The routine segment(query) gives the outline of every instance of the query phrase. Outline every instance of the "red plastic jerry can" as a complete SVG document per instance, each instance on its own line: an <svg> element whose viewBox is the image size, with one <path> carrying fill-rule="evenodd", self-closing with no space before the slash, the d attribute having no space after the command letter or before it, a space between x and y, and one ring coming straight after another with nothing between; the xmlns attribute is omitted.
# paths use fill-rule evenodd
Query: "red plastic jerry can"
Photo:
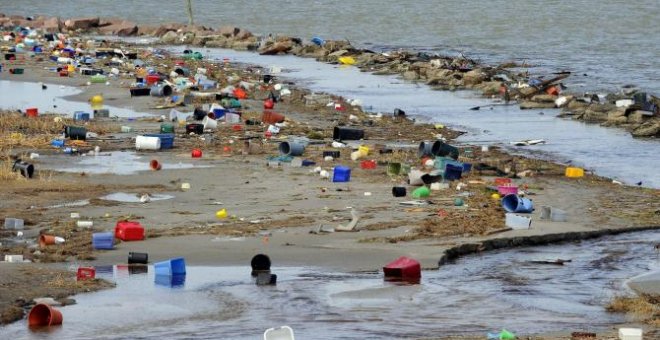
<svg viewBox="0 0 660 340"><path fill-rule="evenodd" d="M411 258L405 257L401 257L396 260L386 265L383 269L385 278L396 279L417 279L421 278L421 266L419 262Z"/></svg>

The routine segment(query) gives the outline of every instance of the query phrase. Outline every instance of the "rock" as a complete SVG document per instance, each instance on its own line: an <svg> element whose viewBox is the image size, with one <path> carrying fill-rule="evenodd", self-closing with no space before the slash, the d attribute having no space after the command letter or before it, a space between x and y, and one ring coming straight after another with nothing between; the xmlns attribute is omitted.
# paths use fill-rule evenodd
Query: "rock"
<svg viewBox="0 0 660 340"><path fill-rule="evenodd" d="M322 47L317 45L309 44L311 45L306 45L301 48L299 52L298 52L300 56L306 57L317 58L327 55L327 51Z"/></svg>
<svg viewBox="0 0 660 340"><path fill-rule="evenodd" d="M345 49L342 49L328 54L329 57L340 57L349 53L349 51Z"/></svg>
<svg viewBox="0 0 660 340"><path fill-rule="evenodd" d="M269 46L268 46L259 53L262 55L274 55L282 53L287 53L292 47L292 43L288 42L278 42Z"/></svg>
<svg viewBox="0 0 660 340"><path fill-rule="evenodd" d="M37 298L33 299L33 302L36 304L42 303L47 304L53 306L61 306L62 304L54 299L50 297L40 297L42 298Z"/></svg>
<svg viewBox="0 0 660 340"><path fill-rule="evenodd" d="M419 77L416 71L407 71L403 73L403 78L406 80L413 81L418 79Z"/></svg>
<svg viewBox="0 0 660 340"><path fill-rule="evenodd" d="M99 33L107 35L128 36L132 36L138 34L138 27L135 23L125 20L120 21L112 23L108 25L99 27Z"/></svg>
<svg viewBox="0 0 660 340"><path fill-rule="evenodd" d="M146 35L149 36L155 36L156 31L158 28L157 26L149 25L142 25L138 26L138 31L136 34L140 36Z"/></svg>
<svg viewBox="0 0 660 340"><path fill-rule="evenodd" d="M84 30L97 27L99 26L100 21L99 17L89 17L85 18L75 18L66 20L64 24L66 28L74 30L80 29Z"/></svg>
<svg viewBox="0 0 660 340"><path fill-rule="evenodd" d="M502 82L498 81L487 81L479 84L475 86L475 88L481 91L485 96L499 95L499 90L502 84Z"/></svg>
<svg viewBox="0 0 660 340"><path fill-rule="evenodd" d="M592 110L590 106L584 113L582 116L582 120L586 121L587 122L602 122L607 120L607 113L593 110Z"/></svg>
<svg viewBox="0 0 660 340"><path fill-rule="evenodd" d="M525 109L537 109L554 108L555 106L554 102L537 102L531 101L525 100L527 101L522 101L520 104L520 109L524 110Z"/></svg>
<svg viewBox="0 0 660 340"><path fill-rule="evenodd" d="M654 121L650 121L643 124L636 128L632 132L633 137L660 137L660 123L659 119Z"/></svg>
<svg viewBox="0 0 660 340"><path fill-rule="evenodd" d="M465 85L473 85L478 84L484 81L487 77L487 75L480 69L475 69L465 73L463 77L463 82L464 80Z"/></svg>
<svg viewBox="0 0 660 340"><path fill-rule="evenodd" d="M163 35L160 39L161 42L167 44L173 44L179 41L179 34L174 31L169 31Z"/></svg>
<svg viewBox="0 0 660 340"><path fill-rule="evenodd" d="M232 37L236 35L240 32L240 28L232 26L223 26L219 28L218 33L226 37Z"/></svg>
<svg viewBox="0 0 660 340"><path fill-rule="evenodd" d="M204 46L209 47L226 48L230 45L231 41L231 40L222 35L217 35L215 36L211 36L203 37L204 41Z"/></svg>
<svg viewBox="0 0 660 340"><path fill-rule="evenodd" d="M540 94L533 96L531 99L532 101L540 103L553 103L554 105L555 99L558 97L546 94Z"/></svg>
<svg viewBox="0 0 660 340"><path fill-rule="evenodd" d="M593 103L595 104L590 104L588 107L589 110L602 113L606 113L615 109L616 109L616 106L611 104L603 104Z"/></svg>
<svg viewBox="0 0 660 340"><path fill-rule="evenodd" d="M607 113L607 117L608 121L617 119L618 118L622 117L626 118L625 121L626 119L627 121L626 114L626 109L624 108L617 108L613 110L612 110Z"/></svg>
<svg viewBox="0 0 660 340"><path fill-rule="evenodd" d="M244 50L255 51L259 48L259 44L258 42L250 41L234 41L231 45L232 48L238 50Z"/></svg>
<svg viewBox="0 0 660 340"><path fill-rule="evenodd" d="M610 117L608 113L607 121L603 124L606 126L615 126L627 124L628 121L626 116L616 116Z"/></svg>
<svg viewBox="0 0 660 340"><path fill-rule="evenodd" d="M254 35L250 32L244 29L239 29L239 33L238 31L235 35L235 38L238 40L245 40L253 36Z"/></svg>
<svg viewBox="0 0 660 340"><path fill-rule="evenodd" d="M60 18L55 17L51 17L53 18L45 19L43 22L41 26L42 29L47 32L52 33L60 32L63 24Z"/></svg>
<svg viewBox="0 0 660 340"><path fill-rule="evenodd" d="M169 23L171 24L162 25L157 28L153 34L154 36L161 37L170 31L178 31L178 30L183 28L185 25L177 23Z"/></svg>
<svg viewBox="0 0 660 340"><path fill-rule="evenodd" d="M583 110L587 108L589 104L586 103L581 101L576 100L572 100L568 103L567 108L568 110L572 111Z"/></svg>
<svg viewBox="0 0 660 340"><path fill-rule="evenodd" d="M60 298L62 299L58 299L59 303L63 306L74 305L77 303L75 299L69 298Z"/></svg>
<svg viewBox="0 0 660 340"><path fill-rule="evenodd" d="M180 40L179 42L183 44L190 44L194 41L196 34L193 32L186 32L182 34L179 40Z"/></svg>
<svg viewBox="0 0 660 340"><path fill-rule="evenodd" d="M652 117L647 115L646 115L645 111L636 110L628 114L628 122L631 123L635 123L640 124L650 119Z"/></svg>

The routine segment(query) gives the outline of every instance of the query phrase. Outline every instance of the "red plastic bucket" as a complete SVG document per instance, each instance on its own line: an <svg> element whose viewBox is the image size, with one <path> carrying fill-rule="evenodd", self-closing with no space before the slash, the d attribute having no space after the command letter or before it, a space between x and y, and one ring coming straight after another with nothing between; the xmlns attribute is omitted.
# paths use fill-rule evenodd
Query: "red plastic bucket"
<svg viewBox="0 0 660 340"><path fill-rule="evenodd" d="M375 169L377 165L377 162L374 160L364 160L366 161L362 161L360 165L362 169Z"/></svg>
<svg viewBox="0 0 660 340"><path fill-rule="evenodd" d="M78 281L90 279L94 279L95 277L95 268L89 267L79 267L77 271L77 276L76 276Z"/></svg>
<svg viewBox="0 0 660 340"><path fill-rule="evenodd" d="M28 315L28 324L30 327L49 326L62 325L63 317L61 312L47 304L41 303L34 306L30 311Z"/></svg>
<svg viewBox="0 0 660 340"><path fill-rule="evenodd" d="M27 108L26 111L26 116L29 117L37 117L38 115L38 108Z"/></svg>
<svg viewBox="0 0 660 340"><path fill-rule="evenodd" d="M149 75L145 77L147 78L146 79L147 85L151 85L156 84L159 80L160 82L160 76L156 75Z"/></svg>

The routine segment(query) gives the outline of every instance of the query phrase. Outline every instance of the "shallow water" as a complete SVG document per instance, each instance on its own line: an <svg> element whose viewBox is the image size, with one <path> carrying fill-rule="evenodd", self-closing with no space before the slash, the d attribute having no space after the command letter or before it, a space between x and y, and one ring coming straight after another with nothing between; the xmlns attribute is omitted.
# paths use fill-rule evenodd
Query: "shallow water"
<svg viewBox="0 0 660 340"><path fill-rule="evenodd" d="M51 112L67 114L73 116L74 112L79 111L90 113L90 117L93 118L93 110L90 104L85 102L80 102L64 99L63 97L75 95L81 93L82 91L74 87L51 84L44 84L48 87L43 91L41 83L3 80L0 80L0 92L2 96L0 100L0 109L19 109L24 112L26 108L37 107L40 113L47 113ZM110 117L122 117L135 118L151 115L148 113L137 112L129 108L121 108L104 105L103 108L108 109L110 113Z"/></svg>
<svg viewBox="0 0 660 340"><path fill-rule="evenodd" d="M274 267L273 272L279 276L276 287L256 287L249 275L249 267L188 267L184 283L173 288L169 285L155 282L152 266L148 268L148 273L124 266L97 266L97 276L115 281L117 289L75 296L78 304L61 308L64 315L64 325L54 329L49 336L70 339L108 339L155 338L182 339L191 338L258 339L266 328L288 324L293 328L297 337L303 339L340 339L381 339L429 337L450 334L484 334L504 328L520 334L544 332L585 330L594 331L606 329L610 324L626 321L623 315L606 313L603 307L613 295L622 291L626 279L660 266L660 259L653 249L654 242L660 241L660 232L642 232L608 237L584 242L533 248L522 248L466 257L435 271L423 271L421 285L406 285L384 282L381 273L352 273L326 272L316 268ZM11 339L39 339L43 334L29 332L23 321L0 329ZM528 261L559 258L573 260L562 266L533 264Z"/></svg>
<svg viewBox="0 0 660 340"><path fill-rule="evenodd" d="M116 192L116 193L109 194L100 198L100 199L120 202L127 203L141 203L141 195L133 193ZM149 197L151 201L155 201L166 200L174 198L174 195L156 194L150 194Z"/></svg>
<svg viewBox="0 0 660 340"><path fill-rule="evenodd" d="M572 89L615 90L624 84L637 84L651 92L660 93L660 31L657 21L660 11L657 0L622 1L603 0L596 3L585 0L544 2L513 0L470 1L460 0L431 1L407 0L386 3L378 0L345 1L333 0L319 1L283 0L276 3L260 0L243 3L229 1L195 0L193 6L195 23L207 26L235 25L262 35L270 33L298 36L307 40L315 36L331 39L347 39L357 46L375 49L400 47L443 52L456 55L463 52L470 57L490 61L515 60L533 65L531 72L570 70L576 75L566 82ZM139 23L187 22L185 1L176 1L163 6L162 1L152 0L135 1L123 0L87 0L82 6L74 1L6 0L0 2L4 13L30 15L41 14L56 15L64 18L90 16L123 17Z"/></svg>
<svg viewBox="0 0 660 340"><path fill-rule="evenodd" d="M491 102L477 97L474 92L466 91L453 92L435 91L426 86L405 82L394 76L378 76L361 72L356 68L324 64L311 59L298 58L293 56L261 56L255 53L218 49L201 49L208 58L229 58L234 61L266 66L278 66L284 68L284 73L277 75L291 79L315 91L332 93L351 99L361 99L365 109L377 112L390 113L396 108L403 109L406 113L427 121L435 121L465 129L470 132L458 140L478 144L500 145L523 153L530 151L547 158L556 159L593 170L602 175L618 179L630 184L642 181L644 186L660 188L660 172L656 171L660 166L660 144L655 140L633 139L628 132L618 129L610 129L555 117L559 111L554 109L534 110L521 110L516 106L496 106L491 109L469 110L474 106L491 104ZM548 144L513 149L509 142L528 139L544 139ZM171 50L181 52L183 48L178 47Z"/></svg>
<svg viewBox="0 0 660 340"><path fill-rule="evenodd" d="M72 156L66 155L54 155L42 156L40 159L40 167L47 170L52 170L64 172L72 172L76 173L83 172L90 174L105 174L128 175L136 173L139 171L150 171L149 162L155 157L128 151L117 151L115 152L101 153L97 156L89 155ZM162 170L173 169L204 168L210 167L211 165L197 163L169 162L163 162L161 159Z"/></svg>

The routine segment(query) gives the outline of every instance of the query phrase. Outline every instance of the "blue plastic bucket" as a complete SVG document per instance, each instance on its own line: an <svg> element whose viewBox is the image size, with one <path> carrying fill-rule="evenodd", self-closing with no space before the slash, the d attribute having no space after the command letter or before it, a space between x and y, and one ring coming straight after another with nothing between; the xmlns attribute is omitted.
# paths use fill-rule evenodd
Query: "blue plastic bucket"
<svg viewBox="0 0 660 340"><path fill-rule="evenodd" d="M94 249L101 250L110 250L114 248L114 234L111 232L104 232L100 233L93 233L92 238L92 245Z"/></svg>
<svg viewBox="0 0 660 340"><path fill-rule="evenodd" d="M89 121L90 119L90 114L82 111L76 111L75 113L74 111L73 117L74 121Z"/></svg>
<svg viewBox="0 0 660 340"><path fill-rule="evenodd" d="M227 109L221 108L215 108L213 109L214 119L216 119L217 120L225 116L226 110Z"/></svg>
<svg viewBox="0 0 660 340"><path fill-rule="evenodd" d="M167 276L178 275L185 275L186 273L185 262L184 258L175 258L164 261L155 263L154 266L156 276L160 276L163 275Z"/></svg>
<svg viewBox="0 0 660 340"><path fill-rule="evenodd" d="M461 164L460 166L451 164L447 164L444 172L443 175L444 180L451 181L460 179L463 172L463 167Z"/></svg>
<svg viewBox="0 0 660 340"><path fill-rule="evenodd" d="M169 149L173 148L173 144L175 136L174 134L162 133L164 134L146 134L143 136L152 137L157 137L160 139L160 143L161 149Z"/></svg>
<svg viewBox="0 0 660 340"><path fill-rule="evenodd" d="M463 164L460 162L448 157L446 157L440 156L435 158L434 163L434 167L439 170L444 171L442 172L446 171L446 167L448 164L463 168Z"/></svg>
<svg viewBox="0 0 660 340"><path fill-rule="evenodd" d="M514 194L510 194L503 197L501 201L502 206L507 212L524 213L530 213L534 210L533 203L530 199L521 197Z"/></svg>
<svg viewBox="0 0 660 340"><path fill-rule="evenodd" d="M463 173L466 173L470 172L472 168L472 164L470 163L463 163Z"/></svg>
<svg viewBox="0 0 660 340"><path fill-rule="evenodd" d="M179 287L184 285L186 276L185 274L178 274L176 275L167 276L165 275L156 275L155 278L155 284L168 287Z"/></svg>
<svg viewBox="0 0 660 340"><path fill-rule="evenodd" d="M351 170L349 167L341 166L337 166L334 168L333 175L333 182L349 182L350 180L350 176Z"/></svg>

